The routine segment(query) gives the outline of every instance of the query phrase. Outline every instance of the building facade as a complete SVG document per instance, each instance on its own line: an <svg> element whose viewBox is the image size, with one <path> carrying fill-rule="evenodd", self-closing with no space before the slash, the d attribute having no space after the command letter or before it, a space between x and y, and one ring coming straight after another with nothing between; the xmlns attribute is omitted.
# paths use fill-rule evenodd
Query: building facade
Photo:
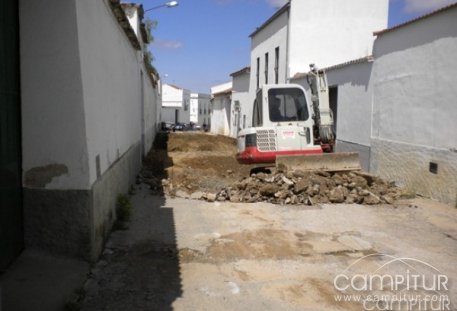
<svg viewBox="0 0 457 311"><path fill-rule="evenodd" d="M191 92L185 89L174 85L168 84L162 84L162 102L161 121L164 122L176 124L177 123L190 123L191 115L190 103L191 101Z"/></svg>
<svg viewBox="0 0 457 311"><path fill-rule="evenodd" d="M320 68L332 66L346 61L350 59L357 59L371 55L374 38L371 33L378 29L383 29L387 27L388 15L388 0L375 0L371 1L357 0L350 0L342 2L337 2L330 0L290 0L262 25L251 34L251 68L248 105L252 106L257 90L264 84L275 84L288 83L297 73L309 71L309 65L313 63Z"/></svg>
<svg viewBox="0 0 457 311"><path fill-rule="evenodd" d="M229 82L218 85L211 87L211 122L210 129L211 133L229 136L231 131L231 102L232 86L232 82Z"/></svg>
<svg viewBox="0 0 457 311"><path fill-rule="evenodd" d="M20 41L21 51L10 59L20 61L20 94L21 119L16 121L22 135L19 143L21 154L20 177L22 196L13 208L23 210L23 223L18 224L24 231L22 238L26 247L92 260L97 258L116 218L115 202L118 194L127 192L141 166L142 158L151 147L157 128L157 109L160 104L157 86L157 77L149 64L144 63L143 48L145 41L142 22L131 23L119 1L37 1L21 0L19 5L17 1L10 1L10 13L20 17L14 28L4 28L16 38L8 43ZM10 256L5 260L5 246L1 246L2 265L11 260ZM141 20L143 13L142 6L135 6L136 14ZM10 84L7 89L14 94L14 84ZM17 219L11 214L6 221ZM20 30L16 35L10 29ZM12 77L19 77L18 71Z"/></svg>
<svg viewBox="0 0 457 311"><path fill-rule="evenodd" d="M194 101L194 104L197 108L197 121L194 123L198 124L203 130L203 128L208 129L211 123L211 95L202 93L193 93L192 96L191 101Z"/></svg>
<svg viewBox="0 0 457 311"><path fill-rule="evenodd" d="M455 102L457 91L455 86L457 70L457 3L421 18L385 31L377 32L373 53L375 58L370 82L373 88L371 144L371 159L370 168L372 172L390 180L394 180L411 191L457 206L457 121L457 106Z"/></svg>
<svg viewBox="0 0 457 311"><path fill-rule="evenodd" d="M249 98L249 87L250 71L250 67L246 67L231 74L233 87L232 90L231 115L232 122L231 123L230 136L237 137L238 132L242 129L246 128L249 123L248 118L250 118L253 112L249 111L250 107L251 106L247 105Z"/></svg>
<svg viewBox="0 0 457 311"><path fill-rule="evenodd" d="M454 85L457 63L453 57L457 52L457 6L455 4L393 28L377 32L372 57L363 58L326 68L330 91L334 90L337 121L336 142L336 151L354 151L359 153L363 168L388 180L392 180L412 192L437 199L448 204L457 205L457 182L454 176L457 174L457 129L455 120L457 116L457 107L453 102L457 95ZM306 73L296 75L292 81L306 86Z"/></svg>

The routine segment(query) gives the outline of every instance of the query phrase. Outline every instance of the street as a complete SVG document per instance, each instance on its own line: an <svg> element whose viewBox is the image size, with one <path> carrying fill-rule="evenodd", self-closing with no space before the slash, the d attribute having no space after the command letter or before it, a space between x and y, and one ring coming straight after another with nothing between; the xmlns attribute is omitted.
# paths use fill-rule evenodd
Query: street
<svg viewBox="0 0 457 311"><path fill-rule="evenodd" d="M141 184L132 199L135 210L128 230L113 232L102 258L92 270L92 276L86 283L81 310L363 310L361 303L336 301L335 295L341 294L334 287L334 278L359 259L369 254L361 268L365 274L384 263L382 254L416 259L434 266L449 278L451 286L446 292L455 304L457 294L453 280L457 280L457 231L455 227L457 212L454 208L424 199L404 200L392 205L373 206L338 204L326 204L319 206L282 206L265 203L243 204L198 201L178 198L167 198L151 195L147 185ZM388 273L398 272L402 267L392 265Z"/></svg>

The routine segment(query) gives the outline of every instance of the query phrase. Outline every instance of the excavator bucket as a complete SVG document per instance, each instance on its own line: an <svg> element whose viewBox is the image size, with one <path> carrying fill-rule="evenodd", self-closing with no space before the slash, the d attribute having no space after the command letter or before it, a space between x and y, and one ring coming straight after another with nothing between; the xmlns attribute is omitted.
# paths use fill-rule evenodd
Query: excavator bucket
<svg viewBox="0 0 457 311"><path fill-rule="evenodd" d="M358 153L323 153L325 154L309 155L279 156L276 157L276 168L285 171L291 170L314 171L327 171L331 172L361 170L360 162Z"/></svg>

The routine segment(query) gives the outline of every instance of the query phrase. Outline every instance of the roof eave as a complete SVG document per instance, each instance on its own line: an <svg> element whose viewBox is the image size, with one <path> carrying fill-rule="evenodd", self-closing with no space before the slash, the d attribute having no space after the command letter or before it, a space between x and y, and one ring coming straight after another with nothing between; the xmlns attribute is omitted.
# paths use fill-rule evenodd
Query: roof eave
<svg viewBox="0 0 457 311"><path fill-rule="evenodd" d="M430 17L441 13L449 10L453 8L457 8L457 2L441 8L432 12L426 14L410 20L406 22L397 25L393 27L373 32L373 36L379 36L393 31L404 27L417 22L421 20L426 19Z"/></svg>
<svg viewBox="0 0 457 311"><path fill-rule="evenodd" d="M284 6L279 9L265 22L260 26L252 33L248 36L251 38L254 36L266 27L271 23L279 16L283 13L290 9L290 1L288 1Z"/></svg>

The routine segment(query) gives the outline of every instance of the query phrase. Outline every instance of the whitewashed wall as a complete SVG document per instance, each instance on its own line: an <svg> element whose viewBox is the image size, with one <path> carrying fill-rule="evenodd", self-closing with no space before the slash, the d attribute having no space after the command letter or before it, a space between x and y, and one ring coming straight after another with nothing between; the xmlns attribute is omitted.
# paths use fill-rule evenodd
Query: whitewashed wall
<svg viewBox="0 0 457 311"><path fill-rule="evenodd" d="M289 76L293 77L297 72L308 72L310 63L315 63L318 67L322 68L371 55L374 38L372 32L387 28L389 0L347 0L343 1L325 0L292 0L290 12L289 72Z"/></svg>
<svg viewBox="0 0 457 311"><path fill-rule="evenodd" d="M328 81L328 85L332 88L337 87L336 134L336 152L358 152L360 156L361 164L364 170L368 171L370 166L370 152L372 109L372 88L370 81L372 70L372 62L365 61L360 63L346 65L326 71ZM304 86L308 93L308 98L311 98L309 87L305 78L292 79L290 83L296 83Z"/></svg>
<svg viewBox="0 0 457 311"><path fill-rule="evenodd" d="M249 85L249 93L247 109L248 111L252 110L253 103L256 95L257 87L257 57L260 61L259 72L259 86L265 85L265 53L268 53L269 59L268 79L269 83L274 83L275 74L274 70L275 60L275 49L279 46L279 83L286 83L287 52L289 11L287 10L274 19L273 21L251 37L251 62L250 67L251 69ZM248 117L248 126L251 126L252 122L251 117ZM252 111L249 115L252 116Z"/></svg>
<svg viewBox="0 0 457 311"><path fill-rule="evenodd" d="M199 110L198 112L199 104L199 94L197 93L191 93L190 102L190 122L196 123L197 125L198 121L198 116Z"/></svg>
<svg viewBox="0 0 457 311"><path fill-rule="evenodd" d="M369 171L370 163L370 147L373 97L372 92L372 86L370 82L372 71L372 62L365 61L362 63L354 64L327 71L328 82L330 87L337 87L336 137L336 146L335 148L337 152L358 152L363 170Z"/></svg>
<svg viewBox="0 0 457 311"><path fill-rule="evenodd" d="M213 133L223 135L230 135L231 109L231 99L229 94L220 94L222 93L231 91L233 85L232 81L211 87L211 127L210 131Z"/></svg>
<svg viewBox="0 0 457 311"><path fill-rule="evenodd" d="M100 252L116 217L116 195L127 192L141 166L142 156L151 145L156 127L157 93L146 74L142 53L134 48L113 13L108 1L46 0L41 1L23 0L20 4L21 35L22 130L24 185L24 238L27 246L95 261Z"/></svg>
<svg viewBox="0 0 457 311"><path fill-rule="evenodd" d="M161 101L159 90L158 86L154 87L149 77L147 72L143 72L144 80L145 85L143 89L144 102L143 111L144 123L143 121L144 135L144 153L147 154L151 149L156 135L160 127Z"/></svg>
<svg viewBox="0 0 457 311"><path fill-rule="evenodd" d="M230 136L230 127L231 117L230 119L231 110L230 106L231 106L230 95L216 95L212 100L211 128L210 131L215 134Z"/></svg>
<svg viewBox="0 0 457 311"><path fill-rule="evenodd" d="M60 176L53 177L45 187L49 188L64 189L90 189L88 149L88 144L85 126L85 112L83 104L83 86L81 78L81 62L79 52L76 8L74 1L48 1L44 3L30 0L21 2L20 19L27 22L21 23L21 72L22 154L24 178L24 186L29 187L34 187L38 185L28 183L27 174L33 169L44 168L50 165L58 165L66 170L62 170ZM57 58L60 64L55 64Z"/></svg>
<svg viewBox="0 0 457 311"><path fill-rule="evenodd" d="M210 101L211 97L209 94L198 93L198 123L201 127L204 124L209 125L211 121L210 122L211 117L210 113L211 109L211 105Z"/></svg>
<svg viewBox="0 0 457 311"><path fill-rule="evenodd" d="M162 107L183 107L183 89L172 86L167 84L163 84L162 89Z"/></svg>
<svg viewBox="0 0 457 311"><path fill-rule="evenodd" d="M372 156L371 167L373 171L384 177L395 180L415 191L457 205L457 123L456 86L457 62L457 8L454 8L379 36L375 42L374 53L376 60L373 69L374 73L372 78L374 99L373 106L372 145ZM438 174L429 173L429 162L438 163Z"/></svg>
<svg viewBox="0 0 457 311"><path fill-rule="evenodd" d="M86 2L76 1L77 14L80 18L78 26L82 81L84 92L84 105L88 143L90 178L91 183L97 179L96 158L100 157L100 173L103 174L114 162L134 145L140 143L143 132L156 125L143 124L146 120L144 109L148 107L153 110L156 102L146 103L146 97L154 100L153 91L148 77L144 76L145 69L142 63L142 54L134 49L127 39L123 30L115 19L108 5L102 1ZM102 59L105 66L99 66ZM149 118L150 123L154 118Z"/></svg>
<svg viewBox="0 0 457 311"><path fill-rule="evenodd" d="M250 73L243 73L233 76L232 83L233 81L232 99L231 110L232 118L237 118L237 112L235 112L235 103L238 101L240 104L241 110L239 113L239 127L242 129L247 127L251 124L252 112L252 106L249 101L249 89ZM236 138L238 130L235 125L234 127L232 121L231 132L231 136ZM245 120L245 122L242 121Z"/></svg>
<svg viewBox="0 0 457 311"><path fill-rule="evenodd" d="M98 156L101 175L121 156L134 145L140 143L143 133L145 146L149 146L156 127L155 117L158 97L147 76L141 81L141 71L146 72L142 62L142 55L133 48L105 1L75 1L63 2L55 0L47 0L39 4L31 1L22 2L21 19L29 21L23 24L21 33L23 50L21 56L22 67L23 109L23 171L54 164L65 166L67 172L53 178L46 186L47 189L90 189L97 178L96 160Z"/></svg>

